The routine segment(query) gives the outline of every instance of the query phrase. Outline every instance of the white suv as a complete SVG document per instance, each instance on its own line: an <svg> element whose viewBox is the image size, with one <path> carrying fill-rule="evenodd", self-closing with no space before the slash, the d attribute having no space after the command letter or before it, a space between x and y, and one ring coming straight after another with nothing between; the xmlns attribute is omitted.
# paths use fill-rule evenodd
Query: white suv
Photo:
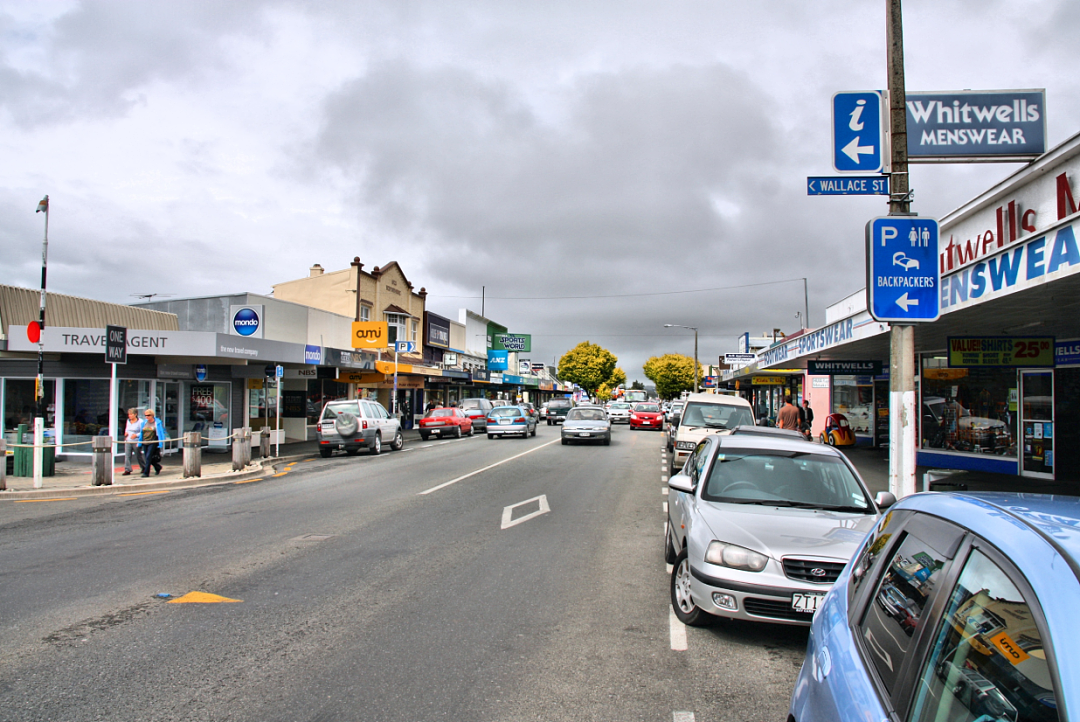
<svg viewBox="0 0 1080 722"><path fill-rule="evenodd" d="M678 426L673 433L673 451L671 457L671 471L672 475L682 468L686 460L706 435L727 432L739 425L752 425L756 424L751 404L741 397L722 394L698 393L688 395L681 411Z"/></svg>

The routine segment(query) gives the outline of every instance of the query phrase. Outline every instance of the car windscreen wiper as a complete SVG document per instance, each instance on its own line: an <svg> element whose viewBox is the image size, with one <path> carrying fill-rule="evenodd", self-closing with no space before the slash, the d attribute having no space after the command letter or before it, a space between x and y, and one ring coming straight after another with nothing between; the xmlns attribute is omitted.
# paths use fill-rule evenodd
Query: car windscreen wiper
<svg viewBox="0 0 1080 722"><path fill-rule="evenodd" d="M853 513L870 514L874 513L873 509L869 506L865 507L852 506L848 505L813 505L817 508L827 511L831 511L847 513Z"/></svg>

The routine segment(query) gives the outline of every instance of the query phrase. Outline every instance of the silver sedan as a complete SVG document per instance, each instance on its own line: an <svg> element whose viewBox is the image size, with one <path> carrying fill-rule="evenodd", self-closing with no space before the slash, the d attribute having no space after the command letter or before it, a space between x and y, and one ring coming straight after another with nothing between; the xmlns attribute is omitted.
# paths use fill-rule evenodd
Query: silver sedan
<svg viewBox="0 0 1080 722"><path fill-rule="evenodd" d="M590 441L598 441L605 445L609 445L611 440L611 423L602 407L580 406L569 410L561 430L561 444L566 445L572 442Z"/></svg>
<svg viewBox="0 0 1080 722"><path fill-rule="evenodd" d="M808 626L822 599L879 516L878 508L895 502L893 495L883 491L874 501L856 471L838 450L801 440L750 435L709 435L697 445L681 472L670 478L669 513L666 537L666 558L673 566L670 589L675 615L686 624L701 625L713 616Z"/></svg>

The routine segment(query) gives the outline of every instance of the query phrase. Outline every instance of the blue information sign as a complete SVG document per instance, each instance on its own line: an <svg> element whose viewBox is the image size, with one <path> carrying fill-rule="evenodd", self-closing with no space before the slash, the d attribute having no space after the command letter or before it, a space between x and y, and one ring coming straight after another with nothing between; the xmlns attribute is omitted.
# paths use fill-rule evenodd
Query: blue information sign
<svg viewBox="0 0 1080 722"><path fill-rule="evenodd" d="M877 321L903 324L936 321L940 315L939 300L940 277L938 263L938 222L933 219L910 216L889 216L872 219L866 226L867 256L867 287L869 312Z"/></svg>
<svg viewBox="0 0 1080 722"><path fill-rule="evenodd" d="M882 107L882 93L878 91L837 92L833 97L833 158L835 170L842 172L880 172L884 166Z"/></svg>
<svg viewBox="0 0 1080 722"><path fill-rule="evenodd" d="M889 195L889 183L888 176L847 176L825 177L807 177L807 195Z"/></svg>

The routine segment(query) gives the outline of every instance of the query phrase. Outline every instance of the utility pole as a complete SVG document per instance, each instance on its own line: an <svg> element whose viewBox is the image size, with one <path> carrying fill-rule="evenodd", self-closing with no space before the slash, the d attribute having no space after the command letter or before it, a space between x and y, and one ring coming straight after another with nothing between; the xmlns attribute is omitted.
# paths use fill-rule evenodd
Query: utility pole
<svg viewBox="0 0 1080 722"><path fill-rule="evenodd" d="M889 484L890 491L898 498L915 493L916 443L914 326L893 324L891 329L890 386L890 427ZM907 148L906 103L901 0L887 0L887 67L891 158L889 216L911 216Z"/></svg>

